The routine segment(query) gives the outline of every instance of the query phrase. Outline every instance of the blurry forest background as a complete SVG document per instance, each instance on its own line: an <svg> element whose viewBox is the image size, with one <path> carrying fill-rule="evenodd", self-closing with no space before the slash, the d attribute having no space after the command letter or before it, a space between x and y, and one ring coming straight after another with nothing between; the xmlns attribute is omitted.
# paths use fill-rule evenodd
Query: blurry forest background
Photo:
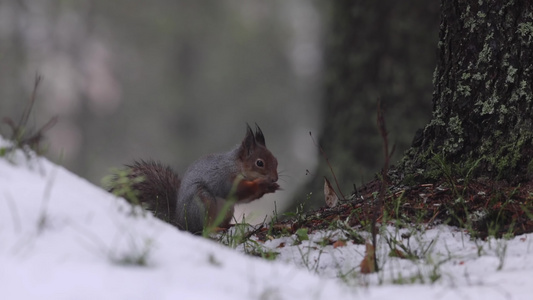
<svg viewBox="0 0 533 300"><path fill-rule="evenodd" d="M31 93L36 72L45 77L38 92L36 109L30 123L37 128L54 116L59 116L59 123L47 133L48 157L96 184L113 168L140 158L153 158L170 165L181 174L192 161L205 154L226 151L239 143L244 135L246 122L259 124L266 136L267 147L278 157L281 185L284 190L256 203L264 212L281 211L293 200L304 201L312 191L315 198L322 188L322 176L331 174L316 164L323 161L308 132L325 144L328 140L321 137L335 134L348 142L324 146L346 194L354 184L370 180L381 167L383 154L375 123L375 102L380 97L385 108L391 143L396 143L395 161L408 148L416 130L430 120L432 84L438 30L439 4L437 0L376 1L248 0L156 0L148 2L117 0L0 0L0 117L19 118ZM337 86L330 70L344 62L353 74ZM350 109L329 105L339 93L351 99ZM335 56L339 43L347 38L351 41L345 56ZM0 133L6 136L10 130L6 125L0 125ZM334 118L337 113L349 113L351 118ZM314 178L312 185L301 186Z"/></svg>

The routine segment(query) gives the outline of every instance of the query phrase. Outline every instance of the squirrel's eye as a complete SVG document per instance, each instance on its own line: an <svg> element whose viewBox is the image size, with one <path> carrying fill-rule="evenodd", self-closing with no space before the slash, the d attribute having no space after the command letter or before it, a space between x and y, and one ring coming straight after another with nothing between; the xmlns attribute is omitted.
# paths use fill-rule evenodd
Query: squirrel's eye
<svg viewBox="0 0 533 300"><path fill-rule="evenodd" d="M260 159L257 159L256 162L256 166L262 168L264 167L264 161Z"/></svg>

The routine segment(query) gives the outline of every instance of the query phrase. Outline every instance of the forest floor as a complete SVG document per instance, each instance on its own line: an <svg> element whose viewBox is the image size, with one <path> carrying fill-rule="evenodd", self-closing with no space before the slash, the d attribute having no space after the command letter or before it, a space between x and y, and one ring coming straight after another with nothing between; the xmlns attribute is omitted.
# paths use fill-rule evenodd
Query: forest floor
<svg viewBox="0 0 533 300"><path fill-rule="evenodd" d="M392 185L387 187L386 196L382 200L383 204L380 208L377 219L378 223L389 222L411 224L446 224L467 229L473 237L485 239L489 235L497 237L518 235L533 232L533 181L526 182L516 185L512 185L506 182L486 179L475 180L453 179L449 178L437 181L433 183L419 184L413 186L399 185ZM351 226L365 226L371 222L374 209L374 204L380 192L382 181L377 179L363 186L348 200L339 202L337 206L331 208L326 206L311 212L306 213L304 217L293 218L279 222L274 225L279 228L289 228L294 232L299 228L328 229L334 221L345 220Z"/></svg>
<svg viewBox="0 0 533 300"><path fill-rule="evenodd" d="M380 224L374 250L369 245L370 203L376 196L377 183L364 187L356 197L331 208L292 215L291 220L252 227L239 224L210 238L195 236L179 230L81 178L43 158L18 150L7 150L10 144L0 138L0 293L2 299L217 299L373 299L531 299L530 287L533 283L533 233L512 236L477 238L471 235L471 228L440 224L460 213L437 208L445 204L437 201L445 196L455 204L454 188L444 184L422 185L416 188L404 189L391 187L376 224ZM523 207L529 205L528 193L511 188L501 188L503 214L511 214L513 205L522 201ZM485 198L479 198L466 208L473 210L497 204ZM472 196L491 192L488 184L477 190L472 190ZM527 227L527 220L501 231ZM377 261L380 270L371 270L371 260ZM466 224L475 223L471 216Z"/></svg>

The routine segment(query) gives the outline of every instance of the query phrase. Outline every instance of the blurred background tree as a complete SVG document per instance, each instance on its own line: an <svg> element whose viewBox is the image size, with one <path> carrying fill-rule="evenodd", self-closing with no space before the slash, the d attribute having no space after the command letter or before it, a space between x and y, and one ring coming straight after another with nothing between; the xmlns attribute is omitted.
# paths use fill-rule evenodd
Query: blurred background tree
<svg viewBox="0 0 533 300"><path fill-rule="evenodd" d="M348 195L358 186L372 179L381 168L384 160L383 142L376 125L377 99L381 100L389 133L389 144L397 145L391 163L400 159L410 145L415 132L429 121L431 113L432 75L436 65L436 56L439 22L439 1L412 0L402 1L360 1L341 0L329 2L325 16L324 95L321 101L322 125L318 141L328 157L343 194ZM327 176L336 188L331 171L325 160L320 158L318 166L312 173L312 178L302 191L313 192L309 206L323 205L323 176Z"/></svg>
<svg viewBox="0 0 533 300"><path fill-rule="evenodd" d="M345 193L355 184L369 179L380 169L382 151L375 127L375 104L378 97L384 102L392 141L397 143L397 156L407 148L416 129L426 124L430 117L431 75L434 68L438 25L438 1L376 2L371 1L245 0L202 1L198 0L155 0L143 4L122 0L39 0L2 0L0 6L0 116L19 117L31 90L36 71L44 76L33 121L38 125L57 115L60 121L47 135L50 147L48 157L96 184L110 169L139 158L154 158L172 166L180 173L194 160L204 154L227 150L242 140L246 122L259 124L265 133L268 146L279 158L283 191L257 203L267 212L274 211L274 200L280 212L289 198L303 200L310 191L316 196L322 187L322 176L330 175L307 132L320 133L320 142L328 154ZM310 184L296 191L308 179ZM0 133L6 134L5 126L0 126ZM312 178L305 174L310 169Z"/></svg>

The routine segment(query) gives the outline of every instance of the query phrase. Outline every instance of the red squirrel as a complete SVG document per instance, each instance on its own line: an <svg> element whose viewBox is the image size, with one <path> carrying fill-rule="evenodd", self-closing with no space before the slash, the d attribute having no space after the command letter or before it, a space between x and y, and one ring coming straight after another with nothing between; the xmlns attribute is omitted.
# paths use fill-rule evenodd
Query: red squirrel
<svg viewBox="0 0 533 300"><path fill-rule="evenodd" d="M153 212L155 216L176 226L180 229L197 234L203 232L204 227L215 225L219 227L228 227L234 212L234 203L247 203L260 198L267 193L273 193L280 188L278 184L277 159L266 147L264 135L257 125L254 133L248 124L246 134L240 145L228 152L208 155L201 158L192 163L181 178L169 167L154 161L137 161L127 167L129 179L140 178L142 180L133 180L133 189L137 192L136 199L145 208ZM220 223L214 224L218 216L225 213Z"/></svg>

